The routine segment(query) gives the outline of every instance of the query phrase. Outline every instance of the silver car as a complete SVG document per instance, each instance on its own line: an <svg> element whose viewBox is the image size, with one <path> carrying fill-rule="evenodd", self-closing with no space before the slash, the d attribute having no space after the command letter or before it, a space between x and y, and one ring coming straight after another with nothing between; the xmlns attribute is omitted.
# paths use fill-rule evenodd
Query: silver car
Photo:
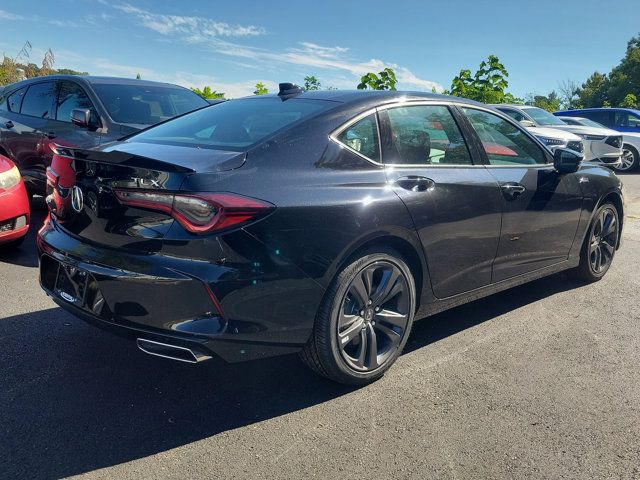
<svg viewBox="0 0 640 480"><path fill-rule="evenodd" d="M596 125L576 125L563 121L571 117L557 117L541 108L525 105L496 105L496 108L507 114L525 126L550 128L572 133L582 138L584 146L584 161L596 162L608 167L618 169L621 165L623 139L621 133L606 128L593 122Z"/></svg>

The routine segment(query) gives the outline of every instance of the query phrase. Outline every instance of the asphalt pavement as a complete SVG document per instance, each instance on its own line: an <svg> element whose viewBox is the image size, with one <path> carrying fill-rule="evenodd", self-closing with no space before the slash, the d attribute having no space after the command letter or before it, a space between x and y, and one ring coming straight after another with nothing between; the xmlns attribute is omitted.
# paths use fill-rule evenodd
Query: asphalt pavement
<svg viewBox="0 0 640 480"><path fill-rule="evenodd" d="M36 225L44 217L43 202L36 202L30 237L18 253L0 255L0 478L57 478L77 475L83 478L249 478L370 478L469 479L508 478L639 479L640 469L640 174L623 176L627 194L627 222L621 247L605 280L584 286L558 274L417 322L404 354L382 380L362 389L345 388L315 376L294 356L230 365L217 360L192 365L146 356L128 341L91 327L58 308L39 288L34 240Z"/></svg>

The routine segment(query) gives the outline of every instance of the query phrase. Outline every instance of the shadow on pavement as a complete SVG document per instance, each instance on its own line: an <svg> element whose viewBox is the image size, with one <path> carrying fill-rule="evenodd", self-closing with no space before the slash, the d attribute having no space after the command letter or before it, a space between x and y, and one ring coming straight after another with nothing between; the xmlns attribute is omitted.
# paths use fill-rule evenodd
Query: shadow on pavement
<svg viewBox="0 0 640 480"><path fill-rule="evenodd" d="M351 392L351 388L335 384L311 374L294 355L230 365L215 359L195 366L147 356L137 351L133 343L87 325L58 308L0 319L0 337L4 340L0 353L0 412L1 417L0 478L60 478L126 462L168 450L233 429L316 405ZM406 351L418 349L523 305L576 286L561 275L556 275L438 315L416 324Z"/></svg>

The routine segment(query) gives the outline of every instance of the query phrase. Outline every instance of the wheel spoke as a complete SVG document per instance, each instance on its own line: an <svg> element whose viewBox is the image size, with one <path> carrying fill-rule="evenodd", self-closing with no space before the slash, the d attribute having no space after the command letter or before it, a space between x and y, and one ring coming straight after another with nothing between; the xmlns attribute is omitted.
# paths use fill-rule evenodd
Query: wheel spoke
<svg viewBox="0 0 640 480"><path fill-rule="evenodd" d="M350 343L355 338L359 335L362 330L364 323L364 319L358 316L351 326L342 332L339 333L340 345L344 346Z"/></svg>
<svg viewBox="0 0 640 480"><path fill-rule="evenodd" d="M363 368L365 365L366 356L368 347L368 340L367 335L365 329L360 329L360 348L358 352L358 356L356 364L358 367Z"/></svg>
<svg viewBox="0 0 640 480"><path fill-rule="evenodd" d="M603 237L606 237L610 235L616 231L616 220L614 215L610 214L607 218L608 218L608 222L605 223Z"/></svg>
<svg viewBox="0 0 640 480"><path fill-rule="evenodd" d="M348 327L352 325L354 322L360 318L362 318L357 315L352 315L346 314L342 311L338 319L338 326L339 330L343 330Z"/></svg>
<svg viewBox="0 0 640 480"><path fill-rule="evenodd" d="M378 322L383 322L389 324L393 326L399 327L404 329L406 327L407 315L396 312L389 310L382 310L373 317Z"/></svg>
<svg viewBox="0 0 640 480"><path fill-rule="evenodd" d="M604 259L608 262L613 256L615 250L613 246L608 243L607 241L603 241L601 245L602 249L601 249L603 253L604 253L606 258Z"/></svg>
<svg viewBox="0 0 640 480"><path fill-rule="evenodd" d="M595 270L598 272L600 271L602 263L602 252L600 246L598 246L595 252L596 252Z"/></svg>
<svg viewBox="0 0 640 480"><path fill-rule="evenodd" d="M399 342L401 338L401 334L398 333L385 325L381 323L376 323L374 328L389 338L393 346L398 342Z"/></svg>
<svg viewBox="0 0 640 480"><path fill-rule="evenodd" d="M369 297L369 292L368 292L364 282L363 274L359 274L353 281L350 287L349 292L353 294L360 308L366 307Z"/></svg>
<svg viewBox="0 0 640 480"><path fill-rule="evenodd" d="M375 369L378 365L377 356L378 354L377 339L375 331L372 325L368 323L366 330L366 335L368 342L367 348L368 352L367 359L367 367L370 369Z"/></svg>

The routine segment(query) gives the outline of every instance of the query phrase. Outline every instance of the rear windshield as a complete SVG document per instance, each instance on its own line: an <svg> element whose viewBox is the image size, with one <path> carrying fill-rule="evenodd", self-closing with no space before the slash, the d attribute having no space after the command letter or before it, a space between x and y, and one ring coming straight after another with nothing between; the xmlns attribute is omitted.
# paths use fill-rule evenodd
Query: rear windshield
<svg viewBox="0 0 640 480"><path fill-rule="evenodd" d="M322 100L292 99L284 101L277 97L257 97L229 101L200 110L147 130L130 138L135 141L228 150L241 151L259 142L278 130L313 114L331 108L336 103Z"/></svg>
<svg viewBox="0 0 640 480"><path fill-rule="evenodd" d="M193 92L182 88L166 86L125 85L120 84L95 84L94 89L113 120L119 123L147 125L152 125L210 104Z"/></svg>

